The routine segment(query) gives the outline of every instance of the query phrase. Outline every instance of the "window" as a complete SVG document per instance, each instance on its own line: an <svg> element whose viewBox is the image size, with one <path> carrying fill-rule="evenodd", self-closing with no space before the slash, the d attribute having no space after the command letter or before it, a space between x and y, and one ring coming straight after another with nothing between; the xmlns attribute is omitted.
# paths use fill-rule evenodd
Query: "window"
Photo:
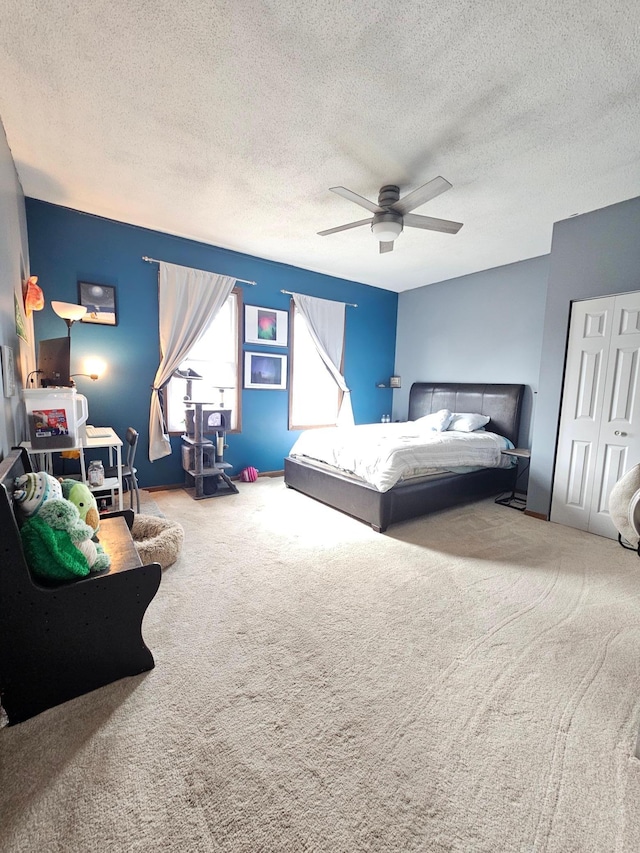
<svg viewBox="0 0 640 853"><path fill-rule="evenodd" d="M211 408L222 408L231 410L231 430L241 430L240 390L241 384L239 371L240 365L240 338L239 321L242 305L242 291L238 288L234 288L225 303L200 339L180 366L181 370L191 369L203 377L192 381L192 399L213 404ZM169 432L185 432L185 407L184 398L187 393L187 381L173 377L165 389L165 416Z"/></svg>
<svg viewBox="0 0 640 853"><path fill-rule="evenodd" d="M332 426L336 424L342 393L318 353L309 332L304 318L296 308L292 306L293 317L292 324L289 429L300 429L321 426Z"/></svg>

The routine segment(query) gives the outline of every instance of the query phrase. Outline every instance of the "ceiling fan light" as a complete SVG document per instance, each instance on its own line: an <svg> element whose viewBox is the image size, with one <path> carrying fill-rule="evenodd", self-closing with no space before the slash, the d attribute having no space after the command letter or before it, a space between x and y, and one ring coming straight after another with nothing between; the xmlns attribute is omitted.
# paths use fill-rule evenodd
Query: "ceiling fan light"
<svg viewBox="0 0 640 853"><path fill-rule="evenodd" d="M371 227L372 232L376 240L382 242L392 242L399 236L402 230L402 222L386 221L373 223Z"/></svg>

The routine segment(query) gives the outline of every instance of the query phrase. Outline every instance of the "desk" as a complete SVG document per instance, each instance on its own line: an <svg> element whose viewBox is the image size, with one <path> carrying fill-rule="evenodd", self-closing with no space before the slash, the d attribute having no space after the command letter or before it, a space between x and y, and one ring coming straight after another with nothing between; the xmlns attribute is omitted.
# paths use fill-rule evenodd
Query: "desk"
<svg viewBox="0 0 640 853"><path fill-rule="evenodd" d="M118 509L123 510L122 455L121 451L123 442L111 427L104 427L104 434L100 437L87 437L81 427L81 443L71 448L64 448L64 451L71 450L80 450L80 463L82 480L87 483L84 452L88 450L107 448L109 452L109 465L114 466L113 455L115 450L115 463L118 473L117 478L106 478L104 484L99 487L90 487L93 492L112 491L118 489ZM20 446L25 447L31 457L39 457L38 469L52 473L53 468L52 461L53 454L62 452L62 449L33 449L30 441L23 441Z"/></svg>

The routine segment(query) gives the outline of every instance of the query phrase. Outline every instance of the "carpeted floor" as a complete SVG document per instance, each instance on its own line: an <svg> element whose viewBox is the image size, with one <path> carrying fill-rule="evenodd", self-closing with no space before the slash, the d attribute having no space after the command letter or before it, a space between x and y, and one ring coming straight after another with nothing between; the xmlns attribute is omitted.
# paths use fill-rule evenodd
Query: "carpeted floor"
<svg viewBox="0 0 640 853"><path fill-rule="evenodd" d="M182 557L168 570L144 621L144 636L156 659L156 668L146 675L121 681L0 732L0 850L77 853L174 850L231 853L392 853L462 851L466 853L615 853L640 850L640 762L633 756L640 717L640 560L611 541L533 519L489 501L396 525L385 535L285 488L281 479L262 478L252 484L239 483L240 494L194 502L182 491L153 493L144 503L184 525L186 536Z"/></svg>
<svg viewBox="0 0 640 853"><path fill-rule="evenodd" d="M140 510L141 514L146 514L164 517L164 514L158 505L155 499L156 492L150 492L144 489L139 489L140 503ZM128 509L128 498L126 495L124 504ZM135 507L135 498L134 500L134 509Z"/></svg>

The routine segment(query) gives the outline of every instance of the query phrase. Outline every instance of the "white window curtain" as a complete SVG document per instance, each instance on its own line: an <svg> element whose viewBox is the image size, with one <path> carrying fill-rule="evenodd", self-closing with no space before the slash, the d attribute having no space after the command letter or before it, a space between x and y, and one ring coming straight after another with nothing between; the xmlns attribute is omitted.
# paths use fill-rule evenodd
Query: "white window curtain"
<svg viewBox="0 0 640 853"><path fill-rule="evenodd" d="M305 320L311 337L319 354L334 380L343 393L342 403L337 418L337 426L352 426L354 422L350 392L344 377L340 372L343 357L346 304L295 293L291 295L295 305Z"/></svg>
<svg viewBox="0 0 640 853"><path fill-rule="evenodd" d="M161 360L154 379L150 409L149 436L149 458L151 462L171 454L171 446L164 420L160 398L162 390L224 303L233 289L237 279L204 271L161 262L159 266L159 325Z"/></svg>

